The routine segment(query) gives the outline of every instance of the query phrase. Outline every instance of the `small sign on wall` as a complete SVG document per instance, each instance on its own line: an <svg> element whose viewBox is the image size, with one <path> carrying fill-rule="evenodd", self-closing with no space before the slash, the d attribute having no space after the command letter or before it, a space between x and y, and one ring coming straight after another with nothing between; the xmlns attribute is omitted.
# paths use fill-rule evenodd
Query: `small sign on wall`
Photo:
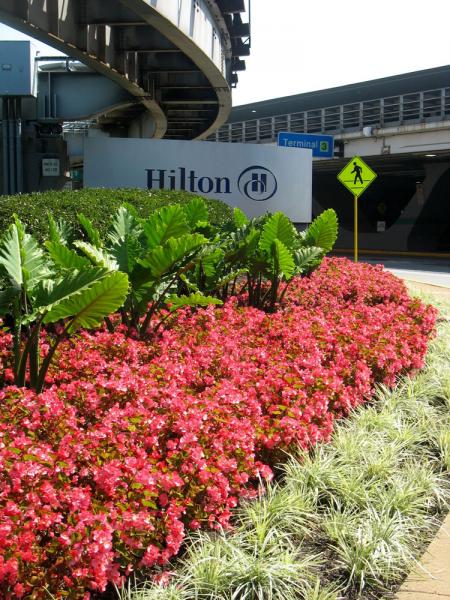
<svg viewBox="0 0 450 600"><path fill-rule="evenodd" d="M60 177L60 159L50 158L42 159L42 175L45 177Z"/></svg>

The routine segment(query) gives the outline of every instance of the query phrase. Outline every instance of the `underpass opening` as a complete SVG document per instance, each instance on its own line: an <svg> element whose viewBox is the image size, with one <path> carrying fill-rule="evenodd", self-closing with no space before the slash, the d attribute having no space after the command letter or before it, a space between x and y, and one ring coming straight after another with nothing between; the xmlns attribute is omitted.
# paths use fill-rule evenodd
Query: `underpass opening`
<svg viewBox="0 0 450 600"><path fill-rule="evenodd" d="M364 159L377 174L377 178L359 200L359 229L361 250L377 251L424 252L450 252L450 209L448 199L448 191L450 187L450 158L443 157L433 162L417 156L391 157L365 157ZM336 249L350 250L353 246L354 217L352 196L339 182L336 177L340 170L341 161L315 162L313 178L313 217L329 207L335 209L339 217L340 231Z"/></svg>

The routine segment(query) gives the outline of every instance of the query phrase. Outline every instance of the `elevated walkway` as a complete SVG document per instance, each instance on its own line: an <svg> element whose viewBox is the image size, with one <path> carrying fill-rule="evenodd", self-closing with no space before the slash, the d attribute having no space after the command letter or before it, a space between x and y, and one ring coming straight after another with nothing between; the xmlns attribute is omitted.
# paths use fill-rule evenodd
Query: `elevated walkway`
<svg viewBox="0 0 450 600"><path fill-rule="evenodd" d="M364 155L409 154L425 150L442 151L450 150L450 66L324 90L235 107L228 122L208 139L223 142L258 143L276 143L279 132L286 131L290 132L333 135L338 156Z"/></svg>
<svg viewBox="0 0 450 600"><path fill-rule="evenodd" d="M114 120L124 129L124 136L130 128L136 133L135 121L151 119L153 126L152 137L175 139L200 139L206 137L227 120L231 109L231 87L237 83L237 72L245 68L245 62L240 58L250 53L250 28L248 23L243 23L240 16L245 10L244 0L183 0L182 4L169 0L34 0L0 0L0 21L41 41L80 61L121 88L130 100L123 109L114 110ZM48 106L54 110L53 95Z"/></svg>

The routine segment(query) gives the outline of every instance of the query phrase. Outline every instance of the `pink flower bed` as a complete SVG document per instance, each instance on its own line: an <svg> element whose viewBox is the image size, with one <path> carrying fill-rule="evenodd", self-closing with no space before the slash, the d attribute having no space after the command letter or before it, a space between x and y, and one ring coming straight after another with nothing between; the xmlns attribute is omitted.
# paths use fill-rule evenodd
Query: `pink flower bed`
<svg viewBox="0 0 450 600"><path fill-rule="evenodd" d="M329 440L335 420L369 397L376 381L392 385L399 374L421 367L435 319L435 310L409 298L401 281L375 267L354 264L344 259L329 259L308 279L298 279L291 285L284 308L273 315L240 306L235 298L222 307L181 313L175 324L151 344L128 339L122 333L86 332L63 345L45 391L40 395L10 386L9 356L11 339L5 333L0 338L0 359L5 363L4 385L0 395L0 598L47 598L49 591L57 598L89 598L90 590L103 591L110 582L118 583L134 569L164 564L179 551L187 528L226 526L239 497L255 495L258 477L271 477L270 465L278 460L283 450Z"/></svg>

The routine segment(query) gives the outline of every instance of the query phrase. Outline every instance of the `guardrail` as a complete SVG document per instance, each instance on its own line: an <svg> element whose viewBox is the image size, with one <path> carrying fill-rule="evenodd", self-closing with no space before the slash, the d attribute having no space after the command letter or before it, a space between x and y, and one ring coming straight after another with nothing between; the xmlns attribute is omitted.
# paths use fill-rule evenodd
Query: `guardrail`
<svg viewBox="0 0 450 600"><path fill-rule="evenodd" d="M276 141L279 132L284 131L303 133L319 133L338 134L361 130L365 127L385 128L424 122L446 120L450 118L450 88L442 88L434 90L423 91L365 101L327 107L231 123L224 125L214 134L208 138L210 141L252 143L268 143Z"/></svg>

